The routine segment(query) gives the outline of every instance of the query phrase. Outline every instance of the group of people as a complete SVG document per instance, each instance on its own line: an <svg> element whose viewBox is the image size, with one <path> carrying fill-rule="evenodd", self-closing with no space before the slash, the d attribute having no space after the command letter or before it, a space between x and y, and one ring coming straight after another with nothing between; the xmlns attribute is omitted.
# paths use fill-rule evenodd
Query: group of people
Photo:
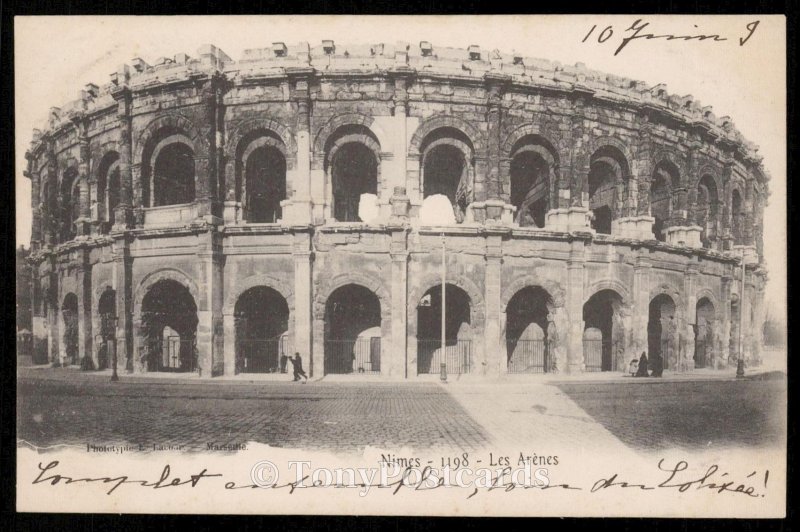
<svg viewBox="0 0 800 532"><path fill-rule="evenodd" d="M632 377L662 377L663 371L663 357L658 353L653 354L649 360L645 352L643 351L639 360L632 359L629 366L629 371Z"/></svg>
<svg viewBox="0 0 800 532"><path fill-rule="evenodd" d="M302 366L302 359L298 351L296 352L293 358L283 354L280 361L282 374L286 372L287 361L291 361L293 368L293 382L299 381L301 377L304 379L304 383L308 381L308 378Z"/></svg>

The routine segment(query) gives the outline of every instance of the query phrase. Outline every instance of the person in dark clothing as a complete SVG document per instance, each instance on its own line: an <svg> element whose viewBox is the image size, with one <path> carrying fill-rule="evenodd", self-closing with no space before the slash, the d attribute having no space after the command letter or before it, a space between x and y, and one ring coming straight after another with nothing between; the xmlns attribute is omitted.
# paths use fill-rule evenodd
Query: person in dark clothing
<svg viewBox="0 0 800 532"><path fill-rule="evenodd" d="M287 373L287 365L289 358L286 354L282 354L280 358L280 373L284 374Z"/></svg>
<svg viewBox="0 0 800 532"><path fill-rule="evenodd" d="M299 381L301 376L306 380L303 382L307 382L308 378L303 369L302 364L302 360L299 352L296 352L294 358L289 359L293 365L293 381Z"/></svg>
<svg viewBox="0 0 800 532"><path fill-rule="evenodd" d="M663 359L660 354L654 354L651 358L651 365L652 369L651 376L654 377L662 377L663 369Z"/></svg>
<svg viewBox="0 0 800 532"><path fill-rule="evenodd" d="M643 351L639 360L638 369L634 377L649 377L648 370L648 359L645 353Z"/></svg>

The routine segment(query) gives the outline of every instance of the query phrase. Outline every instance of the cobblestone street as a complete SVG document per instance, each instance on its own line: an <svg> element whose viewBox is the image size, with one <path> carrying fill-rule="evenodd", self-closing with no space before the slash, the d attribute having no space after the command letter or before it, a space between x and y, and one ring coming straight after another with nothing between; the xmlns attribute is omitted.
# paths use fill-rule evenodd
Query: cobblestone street
<svg viewBox="0 0 800 532"><path fill-rule="evenodd" d="M306 384L270 381L253 384L235 383L203 383L166 379L128 384L124 379L116 384L98 379L81 379L78 383L55 379L19 379L18 438L39 446L58 444L115 443L184 445L186 449L205 450L207 443L238 444L255 441L281 447L298 447L357 452L367 445L393 447L413 444L417 447L440 447L470 450L487 443L487 435L446 391L434 383L397 384L370 382L313 382Z"/></svg>
<svg viewBox="0 0 800 532"><path fill-rule="evenodd" d="M109 383L103 375L51 369L26 371L19 377L18 438L37 446L129 443L144 445L183 445L186 450L204 450L207 444L232 445L255 441L275 446L358 452L366 446L463 449L471 450L493 445L520 445L554 449L568 445L582 449L652 450L679 448L776 445L785 434L785 378L621 381L570 381L554 382L538 379L498 382L472 381L441 385L436 382L386 382L347 380L326 380L304 384L274 381L253 382L205 381L167 378L135 379L123 377L120 383Z"/></svg>

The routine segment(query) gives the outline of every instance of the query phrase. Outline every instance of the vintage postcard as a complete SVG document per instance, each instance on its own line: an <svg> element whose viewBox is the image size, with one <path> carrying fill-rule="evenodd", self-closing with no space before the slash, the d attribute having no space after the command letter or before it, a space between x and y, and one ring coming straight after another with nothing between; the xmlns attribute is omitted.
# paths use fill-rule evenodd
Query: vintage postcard
<svg viewBox="0 0 800 532"><path fill-rule="evenodd" d="M19 17L15 19L18 400L16 501L19 511L136 513L735 517L783 517L786 512L786 24L783 16L445 16Z"/></svg>

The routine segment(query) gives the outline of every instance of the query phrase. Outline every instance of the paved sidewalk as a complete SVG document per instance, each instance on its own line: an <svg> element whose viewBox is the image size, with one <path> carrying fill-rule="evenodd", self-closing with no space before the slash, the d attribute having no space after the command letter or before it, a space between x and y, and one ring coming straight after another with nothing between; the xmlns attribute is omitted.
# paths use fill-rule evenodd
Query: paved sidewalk
<svg viewBox="0 0 800 532"><path fill-rule="evenodd" d="M491 443L506 448L528 449L532 447L543 450L550 449L553 453L568 447L575 450L607 449L622 452L628 451L621 441L590 416L558 388L545 383L517 382L466 383L462 382L442 385L491 436Z"/></svg>

